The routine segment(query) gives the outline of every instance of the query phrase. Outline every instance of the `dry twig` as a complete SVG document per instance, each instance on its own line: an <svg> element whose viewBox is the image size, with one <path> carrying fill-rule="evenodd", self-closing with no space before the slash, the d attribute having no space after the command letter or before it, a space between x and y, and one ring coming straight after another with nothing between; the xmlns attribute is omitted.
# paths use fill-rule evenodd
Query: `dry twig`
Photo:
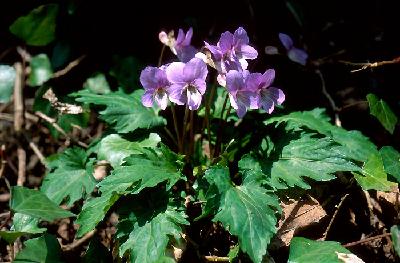
<svg viewBox="0 0 400 263"><path fill-rule="evenodd" d="M357 241L348 243L343 245L343 247L350 247L360 244L372 241L378 239L387 237L391 236L391 233L386 233L379 235L367 238L366 238L362 240Z"/></svg>
<svg viewBox="0 0 400 263"><path fill-rule="evenodd" d="M360 68L353 70L351 70L352 73L357 72L371 68L376 68L381 66L400 63L400 56L388 61L382 61L370 63L356 63L340 60L339 62L347 65Z"/></svg>
<svg viewBox="0 0 400 263"><path fill-rule="evenodd" d="M65 68L54 73L52 77L53 79L56 78L60 77L66 74L80 63L86 56L87 55L83 55L78 58L70 62Z"/></svg>
<svg viewBox="0 0 400 263"><path fill-rule="evenodd" d="M65 251L69 251L73 250L81 245L93 237L97 230L95 229L86 234L81 238L77 240L74 240L73 243L66 245L62 246L62 250Z"/></svg>

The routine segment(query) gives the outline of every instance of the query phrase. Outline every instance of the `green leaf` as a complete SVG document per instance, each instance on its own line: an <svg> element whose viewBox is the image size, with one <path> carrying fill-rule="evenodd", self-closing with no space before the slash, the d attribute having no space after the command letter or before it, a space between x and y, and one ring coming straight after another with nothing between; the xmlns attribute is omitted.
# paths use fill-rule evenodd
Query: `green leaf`
<svg viewBox="0 0 400 263"><path fill-rule="evenodd" d="M25 248L19 252L13 262L28 262L49 263L55 263L62 262L61 257L61 249L58 241L55 236L48 234L44 234L43 236L36 238L28 240L24 242Z"/></svg>
<svg viewBox="0 0 400 263"><path fill-rule="evenodd" d="M93 171L93 162L91 161L87 162L86 154L84 150L75 146L74 148L68 148L56 158L56 163L49 163L49 167L56 167L54 170L47 174L42 184L41 191L47 195L55 203L60 204L67 197L67 205L70 206L76 201L82 198L87 194L91 193L96 185L96 181L92 175Z"/></svg>
<svg viewBox="0 0 400 263"><path fill-rule="evenodd" d="M32 10L28 15L19 17L10 27L10 32L25 41L28 45L37 46L44 46L55 40L56 18L59 9L57 4L49 4L47 5L42 5Z"/></svg>
<svg viewBox="0 0 400 263"><path fill-rule="evenodd" d="M391 235L393 243L393 245L394 249L399 257L400 257L400 227L397 225L395 225L391 227Z"/></svg>
<svg viewBox="0 0 400 263"><path fill-rule="evenodd" d="M13 224L10 230L11 231L0 231L0 236L10 244L14 242L17 238L24 235L42 233L47 230L44 228L40 228L38 227L39 219L31 216L19 213L15 213L13 216Z"/></svg>
<svg viewBox="0 0 400 263"><path fill-rule="evenodd" d="M102 244L97 236L94 236L91 240L87 249L84 257L83 258L83 263L106 263L111 262L113 261L111 252Z"/></svg>
<svg viewBox="0 0 400 263"><path fill-rule="evenodd" d="M74 125L83 128L87 127L87 126L90 116L89 112L84 112L80 114L58 114L57 120L57 124L67 133L72 131Z"/></svg>
<svg viewBox="0 0 400 263"><path fill-rule="evenodd" d="M293 263L318 263L323 262L336 263L343 263L343 260L340 260L337 253L341 253L354 256L352 253L340 245L340 243L332 241L315 241L300 237L294 237L291 241L289 256L288 262Z"/></svg>
<svg viewBox="0 0 400 263"><path fill-rule="evenodd" d="M132 187L131 192L135 194L146 188L155 186L166 181L168 182L167 189L171 188L177 181L184 178L181 173L182 164L179 159L180 157L174 154L164 146L161 146L161 153L151 149L143 149L143 154L137 155L133 155L125 159L124 166L117 167L114 171L99 184L100 190L101 192L108 193L114 191L120 191L114 189L119 189L124 190Z"/></svg>
<svg viewBox="0 0 400 263"><path fill-rule="evenodd" d="M385 171L395 177L398 183L400 183L400 153L390 146L384 146L379 151L383 161Z"/></svg>
<svg viewBox="0 0 400 263"><path fill-rule="evenodd" d="M327 181L335 178L334 173L338 171L362 171L353 161L344 154L344 147L337 144L329 138L315 138L308 134L304 134L300 138L291 140L283 143L283 148L277 148L275 155L279 157L275 161L267 156L261 158L253 157L247 154L239 163L239 169L245 177L245 182L250 181L260 181L268 183L272 188L281 189L297 186L304 189L310 189L309 185L303 178L309 178L318 181ZM285 138L289 138L288 134Z"/></svg>
<svg viewBox="0 0 400 263"><path fill-rule="evenodd" d="M39 191L26 188L19 186L13 186L11 192L12 198L10 202L10 206L12 210L21 213L49 221L52 221L56 219L61 218L72 217L76 215L68 211L62 209L57 205L50 200L45 194Z"/></svg>
<svg viewBox="0 0 400 263"><path fill-rule="evenodd" d="M372 154L368 160L365 164L361 172L353 173L355 178L360 185L364 190L369 190L371 189L385 191L390 191L398 184L387 181L387 175L385 172L382 159L379 154Z"/></svg>
<svg viewBox="0 0 400 263"><path fill-rule="evenodd" d="M106 110L100 111L101 118L108 123L114 126L115 129L120 133L127 133L135 130L139 128L147 129L166 124L166 120L158 115L159 110L144 107L141 102L141 97L143 93L143 90L138 90L131 94L126 94L121 91L119 91L103 95L94 94L87 90L83 90L72 95L74 96L78 96L77 101L88 103L92 103L96 105L101 105L106 106Z"/></svg>
<svg viewBox="0 0 400 263"><path fill-rule="evenodd" d="M31 58L30 65L31 71L28 78L28 84L31 86L40 86L44 83L51 78L53 73L50 61L47 55L45 54L40 54Z"/></svg>
<svg viewBox="0 0 400 263"><path fill-rule="evenodd" d="M370 109L370 114L377 118L387 131L388 131L392 134L393 134L396 124L398 120L397 117L392 111L387 103L373 94L368 94L367 97Z"/></svg>
<svg viewBox="0 0 400 263"><path fill-rule="evenodd" d="M0 103L6 103L10 101L12 93L13 93L15 79L16 77L15 69L13 67L6 65L0 65Z"/></svg>
<svg viewBox="0 0 400 263"><path fill-rule="evenodd" d="M237 236L239 240L240 249L249 255L254 262L261 262L262 258L266 253L267 247L271 239L276 232L277 215L276 210L280 210L278 199L275 195L266 192L266 190L253 182L244 184L240 186L234 186L230 180L228 168L217 167L213 167L205 172L205 178L209 183L217 188L219 193L219 206L217 214L213 217L213 222L220 221L231 234Z"/></svg>
<svg viewBox="0 0 400 263"><path fill-rule="evenodd" d="M120 222L117 226L117 237L120 241L120 256L124 255L126 251L130 251L131 262L135 262L146 263L155 262L162 259L165 255L166 249L168 244L172 239L179 243L181 240L181 235L183 231L183 226L189 224L183 211L184 208L182 204L172 203L168 204L168 197L166 193L157 193L149 194L148 193L136 197L137 199L129 201L129 205L123 208L127 211L125 213L121 211Z"/></svg>
<svg viewBox="0 0 400 263"><path fill-rule="evenodd" d="M99 94L106 94L111 92L110 86L109 85L104 74L100 73L98 73L94 75L94 76L87 79L83 86L84 88L89 90L94 93Z"/></svg>
<svg viewBox="0 0 400 263"><path fill-rule="evenodd" d="M101 140L100 145L98 151L98 160L105 160L109 161L114 168L122 164L124 158L129 156L133 154L138 154L142 153L142 149L145 147L151 148L155 148L161 139L158 135L154 133L150 133L149 137L145 139L138 141L129 141L123 138L117 134L112 134L105 137Z"/></svg>
<svg viewBox="0 0 400 263"><path fill-rule="evenodd" d="M77 220L74 222L80 226L77 232L77 237L81 237L88 232L94 229L99 222L103 220L108 211L115 202L119 199L120 195L114 192L110 192L112 193L105 194L100 197L93 198L84 204L81 212L78 216Z"/></svg>
<svg viewBox="0 0 400 263"><path fill-rule="evenodd" d="M110 71L110 75L116 78L120 86L122 86L126 91L136 89L140 86L139 77L142 69L144 68L140 61L134 57L128 57L122 58L118 56L113 57L114 65Z"/></svg>
<svg viewBox="0 0 400 263"><path fill-rule="evenodd" d="M225 117L227 110L231 107L229 97L228 99L225 107L223 115L222 113L223 107L227 93L226 89L222 87L217 87L216 90L216 94L214 95L213 102L211 102L210 112L210 116L214 119L221 119L221 113L223 118ZM230 111L228 118L229 121L231 118L236 121L238 120L237 115L233 112L235 111ZM206 108L204 107L200 107L202 108L198 111L198 115L204 117L206 113Z"/></svg>
<svg viewBox="0 0 400 263"><path fill-rule="evenodd" d="M236 245L232 248L231 248L228 254L229 260L229 262L233 262L237 260L239 253L240 250L238 245Z"/></svg>

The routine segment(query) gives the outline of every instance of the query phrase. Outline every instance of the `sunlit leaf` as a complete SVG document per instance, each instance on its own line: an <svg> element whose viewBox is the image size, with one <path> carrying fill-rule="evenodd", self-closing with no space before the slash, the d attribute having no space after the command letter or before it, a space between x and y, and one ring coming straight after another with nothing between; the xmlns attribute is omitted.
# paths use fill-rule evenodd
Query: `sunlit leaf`
<svg viewBox="0 0 400 263"><path fill-rule="evenodd" d="M51 78L53 73L50 61L47 55L45 54L40 54L31 58L30 65L31 71L28 78L28 84L31 86L39 86L41 85Z"/></svg>
<svg viewBox="0 0 400 263"><path fill-rule="evenodd" d="M395 177L398 183L400 183L400 153L392 147L390 146L384 146L379 151L383 161L384 169L388 174L390 174Z"/></svg>
<svg viewBox="0 0 400 263"><path fill-rule="evenodd" d="M369 104L370 110L371 115L375 116L380 122L384 127L384 128L392 134L393 134L396 125L398 120L397 117L390 108L388 104L384 101L373 94L369 94L368 93L367 98Z"/></svg>
<svg viewBox="0 0 400 263"><path fill-rule="evenodd" d="M12 93L13 93L15 79L16 75L15 70L13 67L5 65L0 65L0 103L5 103L10 101Z"/></svg>
<svg viewBox="0 0 400 263"><path fill-rule="evenodd" d="M35 262L52 263L56 263L63 262L61 259L61 249L58 241L55 236L48 234L44 234L43 236L36 238L28 240L24 242L25 248L19 252L13 262Z"/></svg>

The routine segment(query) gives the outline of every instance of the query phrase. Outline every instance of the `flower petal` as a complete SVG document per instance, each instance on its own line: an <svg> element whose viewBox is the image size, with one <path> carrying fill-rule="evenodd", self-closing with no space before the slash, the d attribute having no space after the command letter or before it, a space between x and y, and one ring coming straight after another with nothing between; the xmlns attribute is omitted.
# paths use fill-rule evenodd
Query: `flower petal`
<svg viewBox="0 0 400 263"><path fill-rule="evenodd" d="M179 29L178 34L176 41L176 46L182 45L183 42L185 38L185 35L182 29Z"/></svg>
<svg viewBox="0 0 400 263"><path fill-rule="evenodd" d="M204 62L204 61L198 58L192 58L185 66L183 69L183 73L185 81L190 83L197 79L205 80L207 76L208 73L207 66Z"/></svg>
<svg viewBox="0 0 400 263"><path fill-rule="evenodd" d="M177 57L178 57L180 61L185 63L189 61L193 58L195 57L197 51L193 46L189 45L187 46L183 46L178 49L176 49L177 53Z"/></svg>
<svg viewBox="0 0 400 263"><path fill-rule="evenodd" d="M196 79L193 83L196 88L200 93L201 94L203 95L205 93L206 89L206 83L205 81L200 79Z"/></svg>
<svg viewBox="0 0 400 263"><path fill-rule="evenodd" d="M168 92L170 101L179 105L181 105L185 104L187 100L185 92L183 91L184 85L180 84L173 84L168 88Z"/></svg>
<svg viewBox="0 0 400 263"><path fill-rule="evenodd" d="M159 39L162 44L163 42L163 44L168 46L169 42L169 39L167 33L163 31L162 30L159 34Z"/></svg>
<svg viewBox="0 0 400 263"><path fill-rule="evenodd" d="M193 29L194 28L190 27L186 34L185 38L182 43L183 46L187 46L190 45L193 34Z"/></svg>
<svg viewBox="0 0 400 263"><path fill-rule="evenodd" d="M231 106L236 110L238 109L237 99L236 98L233 94L229 93L229 97Z"/></svg>
<svg viewBox="0 0 400 263"><path fill-rule="evenodd" d="M167 106L168 102L168 96L166 92L160 92L155 94L154 99L158 105L162 110L165 110Z"/></svg>
<svg viewBox="0 0 400 263"><path fill-rule="evenodd" d="M261 85L263 87L269 87L273 82L275 78L275 70L273 69L267 69L263 75L262 74Z"/></svg>
<svg viewBox="0 0 400 263"><path fill-rule="evenodd" d="M195 91L187 91L187 103L190 110L197 110L199 107L201 103L202 98L202 94L196 89L193 90Z"/></svg>
<svg viewBox="0 0 400 263"><path fill-rule="evenodd" d="M155 94L151 91L146 91L142 96L141 100L143 105L146 107L152 107L153 105L153 94Z"/></svg>
<svg viewBox="0 0 400 263"><path fill-rule="evenodd" d="M290 50L293 46L293 42L291 38L287 34L281 33L279 33L279 38L281 42L286 49L286 50Z"/></svg>
<svg viewBox="0 0 400 263"><path fill-rule="evenodd" d="M243 118L245 115L247 111L247 110L246 106L242 104L238 104L238 107L236 111L239 118Z"/></svg>
<svg viewBox="0 0 400 263"><path fill-rule="evenodd" d="M217 80L220 86L221 85L222 87L226 87L226 75L224 74L218 74L217 79Z"/></svg>
<svg viewBox="0 0 400 263"><path fill-rule="evenodd" d="M241 46L246 45L249 43L249 39L246 31L241 27L239 27L234 33L234 43L233 43L236 48L240 48Z"/></svg>
<svg viewBox="0 0 400 263"><path fill-rule="evenodd" d="M166 72L167 78L171 83L185 83L185 78L183 72L183 70L185 66L185 64L181 62L173 62L166 68Z"/></svg>
<svg viewBox="0 0 400 263"><path fill-rule="evenodd" d="M141 71L140 80L141 83L145 90L155 90L158 86L158 84L155 78L158 68L154 67L147 67Z"/></svg>
<svg viewBox="0 0 400 263"><path fill-rule="evenodd" d="M232 48L233 44L234 35L228 31L222 33L220 39L218 43L218 47L219 46L222 53L224 54Z"/></svg>
<svg viewBox="0 0 400 263"><path fill-rule="evenodd" d="M236 54L242 58L249 59L256 59L258 55L258 54L257 50L249 45L243 45L239 47L239 52Z"/></svg>
<svg viewBox="0 0 400 263"><path fill-rule="evenodd" d="M285 99L285 95L282 90L274 87L269 87L267 90L269 94L269 95L274 101L274 103L279 105L283 103Z"/></svg>
<svg viewBox="0 0 400 263"><path fill-rule="evenodd" d="M214 45L210 45L210 44L204 41L206 47L212 54L216 60L221 60L223 55L219 47Z"/></svg>
<svg viewBox="0 0 400 263"><path fill-rule="evenodd" d="M289 59L302 65L306 65L308 57L308 55L304 50L296 48L293 48L288 51L288 55Z"/></svg>
<svg viewBox="0 0 400 263"><path fill-rule="evenodd" d="M264 110L270 114L271 114L274 109L274 101L268 96L264 96L261 94L260 98L260 102L261 106Z"/></svg>
<svg viewBox="0 0 400 263"><path fill-rule="evenodd" d="M238 71L234 70L230 70L226 75L226 87L229 93L234 93L244 88L244 82L242 73Z"/></svg>

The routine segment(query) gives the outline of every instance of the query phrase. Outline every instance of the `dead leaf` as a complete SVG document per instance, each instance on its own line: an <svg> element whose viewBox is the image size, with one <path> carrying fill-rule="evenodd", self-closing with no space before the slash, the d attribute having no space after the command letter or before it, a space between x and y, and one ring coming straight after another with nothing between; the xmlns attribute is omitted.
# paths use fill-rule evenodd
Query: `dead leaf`
<svg viewBox="0 0 400 263"><path fill-rule="evenodd" d="M58 99L55 94L51 88L50 87L42 97L48 100L54 108L56 108L60 113L65 114L79 114L83 112L83 110L81 106L71 104L60 102L59 103Z"/></svg>
<svg viewBox="0 0 400 263"><path fill-rule="evenodd" d="M350 254L335 252L337 255L339 260L343 261L345 263L365 263L364 261L355 255L354 254Z"/></svg>

